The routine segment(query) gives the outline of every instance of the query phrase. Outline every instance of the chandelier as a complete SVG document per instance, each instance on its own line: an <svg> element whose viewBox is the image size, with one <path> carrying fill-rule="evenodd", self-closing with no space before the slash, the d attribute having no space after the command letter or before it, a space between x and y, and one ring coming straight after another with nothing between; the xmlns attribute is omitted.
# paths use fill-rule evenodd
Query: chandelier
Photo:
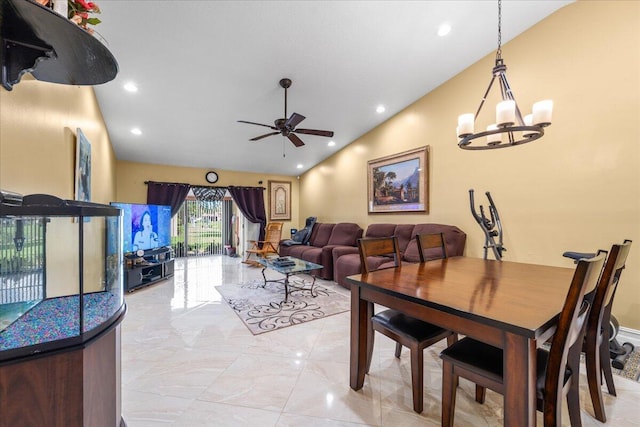
<svg viewBox="0 0 640 427"><path fill-rule="evenodd" d="M501 148L520 145L536 140L544 135L544 127L551 125L553 101L549 100L540 101L533 104L532 113L527 115L523 118L506 76L506 67L501 56L501 0L498 0L498 45L495 62L492 72L492 78L475 114L470 113L459 115L456 133L459 139L458 146L463 149L472 150L481 150ZM475 122L478 117L496 78L500 86L502 101L496 105L496 122L487 126L485 130L475 132Z"/></svg>

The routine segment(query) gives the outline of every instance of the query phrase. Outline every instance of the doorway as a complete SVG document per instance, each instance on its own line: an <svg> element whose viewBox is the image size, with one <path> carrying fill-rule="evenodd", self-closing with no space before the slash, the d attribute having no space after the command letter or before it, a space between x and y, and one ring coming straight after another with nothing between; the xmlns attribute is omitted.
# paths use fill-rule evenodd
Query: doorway
<svg viewBox="0 0 640 427"><path fill-rule="evenodd" d="M228 247L233 246L232 237L233 203L225 188L199 187L192 187L179 211L172 219L172 247L176 257L188 257L225 254Z"/></svg>

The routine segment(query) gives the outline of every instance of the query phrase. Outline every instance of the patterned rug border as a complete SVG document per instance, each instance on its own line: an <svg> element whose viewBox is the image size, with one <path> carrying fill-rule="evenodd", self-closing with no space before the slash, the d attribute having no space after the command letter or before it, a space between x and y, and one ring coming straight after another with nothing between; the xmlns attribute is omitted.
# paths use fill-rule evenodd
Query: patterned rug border
<svg viewBox="0 0 640 427"><path fill-rule="evenodd" d="M312 296L308 284L303 288L290 286L288 302L284 302L284 285L280 283L269 282L265 285L263 279L253 279L243 283L217 286L216 289L221 295L224 300L237 315L253 335L257 335L312 321L345 312L350 310L350 296L337 291L339 285L334 282L317 279L313 289L316 296Z"/></svg>

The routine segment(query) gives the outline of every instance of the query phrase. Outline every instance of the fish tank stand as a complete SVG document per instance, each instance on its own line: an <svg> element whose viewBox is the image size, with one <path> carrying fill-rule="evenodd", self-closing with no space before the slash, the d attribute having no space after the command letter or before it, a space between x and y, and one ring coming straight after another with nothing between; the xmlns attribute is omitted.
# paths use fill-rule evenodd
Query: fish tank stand
<svg viewBox="0 0 640 427"><path fill-rule="evenodd" d="M104 426L114 427L126 425L121 415L121 336L120 325L126 313L123 291L122 217L119 209L108 205L64 200L47 194L0 199L0 427L31 426Z"/></svg>

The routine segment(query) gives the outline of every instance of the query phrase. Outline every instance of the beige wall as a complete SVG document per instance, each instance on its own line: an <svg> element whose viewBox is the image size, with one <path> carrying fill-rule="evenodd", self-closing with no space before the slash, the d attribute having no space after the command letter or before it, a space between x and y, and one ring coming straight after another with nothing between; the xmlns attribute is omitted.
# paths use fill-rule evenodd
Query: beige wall
<svg viewBox="0 0 640 427"><path fill-rule="evenodd" d="M92 165L91 193L93 202L108 203L115 195L115 157L97 101L91 87L72 86L39 82L27 76L10 91L0 88L0 188L24 194L41 193L50 194L66 199L74 199L75 145L76 128L81 128L91 145Z"/></svg>
<svg viewBox="0 0 640 427"><path fill-rule="evenodd" d="M505 260L572 266L561 254L566 250L594 251L629 237L634 243L613 311L623 326L640 330L640 2L622 1L582 1L567 6L504 46L503 57L508 68L507 75L523 113L530 111L533 101L550 98L554 100L554 123L540 140L520 147L475 152L458 149L455 136L457 115L474 111L490 80L495 52L475 64L302 176L300 183L300 216L317 215L320 222L353 221L365 227L372 222L411 223L426 222L456 224L468 234L466 255L481 257L485 236L470 214L468 189L476 189L476 203L488 205L484 192L490 191L501 215L507 250ZM426 214L367 214L367 161L425 145L430 145L430 212ZM482 112L491 111L495 105L492 101Z"/></svg>
<svg viewBox="0 0 640 427"><path fill-rule="evenodd" d="M117 161L117 201L131 203L146 203L147 188L145 181L171 182L188 183L193 185L238 186L262 186L268 189L268 180L289 181L292 185L291 204L292 212L291 221L284 221L283 230L283 236L288 236L289 227L298 228L304 225L304 218L300 219L299 215L298 198L299 189L298 180L294 177L279 175L272 175L242 172L215 169L219 176L218 182L214 184L207 183L205 179L205 173L212 169L206 169L160 165L149 164L121 161ZM269 195L265 190L265 208L269 213ZM211 159L214 164L215 159Z"/></svg>

